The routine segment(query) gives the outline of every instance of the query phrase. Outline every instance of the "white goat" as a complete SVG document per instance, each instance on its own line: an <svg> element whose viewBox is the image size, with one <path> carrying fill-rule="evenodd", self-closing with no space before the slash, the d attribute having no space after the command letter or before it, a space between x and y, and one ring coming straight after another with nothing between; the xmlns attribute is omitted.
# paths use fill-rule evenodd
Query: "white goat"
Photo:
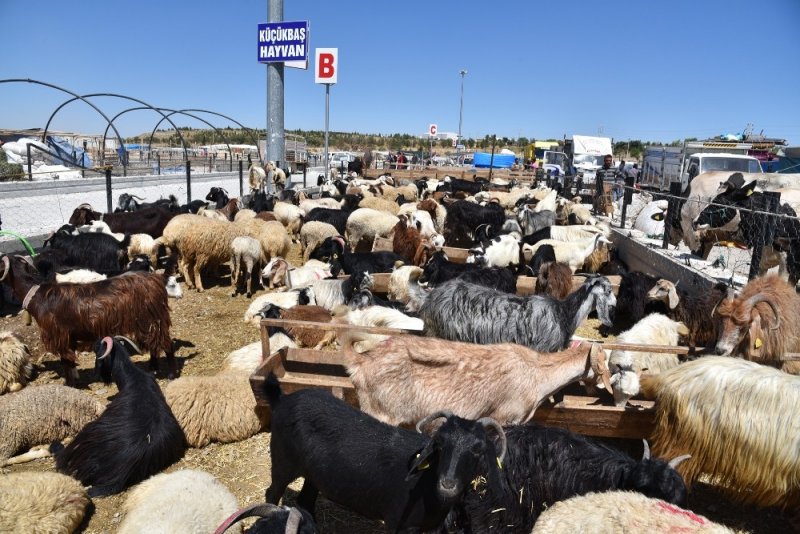
<svg viewBox="0 0 800 534"><path fill-rule="evenodd" d="M519 264L519 255L520 249L518 239L512 235L502 235L493 239L487 247L480 246L470 250L470 253L466 260L466 263L476 263L485 268L494 267L506 267Z"/></svg>
<svg viewBox="0 0 800 534"><path fill-rule="evenodd" d="M567 264L574 274L578 268L582 267L587 257L593 253L602 243L612 244L603 234L597 234L596 236L579 241L573 242L566 242L550 239L540 241L533 245L523 245L523 253L525 257L532 257L541 246L546 245L552 245L556 257L556 261Z"/></svg>
<svg viewBox="0 0 800 534"><path fill-rule="evenodd" d="M254 238L246 236L240 236L233 239L231 246L232 250L231 265L231 283L232 291L231 296L235 296L237 292L239 283L240 275L243 268L246 278L246 295L249 299L252 295L252 284L253 272L258 270L264 259L264 255L260 242Z"/></svg>

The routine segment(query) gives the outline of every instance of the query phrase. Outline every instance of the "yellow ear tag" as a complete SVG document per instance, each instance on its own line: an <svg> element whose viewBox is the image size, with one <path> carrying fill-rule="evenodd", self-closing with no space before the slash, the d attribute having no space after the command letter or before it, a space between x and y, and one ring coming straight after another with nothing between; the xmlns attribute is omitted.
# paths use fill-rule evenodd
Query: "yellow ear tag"
<svg viewBox="0 0 800 534"><path fill-rule="evenodd" d="M426 469L430 467L430 465L428 461L425 461L417 467L417 469L418 471ZM416 456L416 458L419 458L420 456L419 452Z"/></svg>
<svg viewBox="0 0 800 534"><path fill-rule="evenodd" d="M746 196L751 196L753 194L753 190L751 188L749 191L748 189Z"/></svg>
<svg viewBox="0 0 800 534"><path fill-rule="evenodd" d="M754 347L757 349L761 348L763 346L763 342L761 338L756 338L754 343Z"/></svg>
<svg viewBox="0 0 800 534"><path fill-rule="evenodd" d="M334 259L338 259L339 255L338 257L338 254L334 253L333 256Z"/></svg>
<svg viewBox="0 0 800 534"><path fill-rule="evenodd" d="M496 457L497 465L500 470L504 469L503 468L502 463L499 457Z"/></svg>

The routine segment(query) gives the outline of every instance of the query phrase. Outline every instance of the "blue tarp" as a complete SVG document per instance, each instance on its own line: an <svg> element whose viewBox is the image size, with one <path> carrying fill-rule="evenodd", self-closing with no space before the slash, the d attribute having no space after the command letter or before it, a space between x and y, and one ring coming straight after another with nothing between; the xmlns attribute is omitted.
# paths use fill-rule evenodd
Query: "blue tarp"
<svg viewBox="0 0 800 534"><path fill-rule="evenodd" d="M510 168L515 162L516 156L512 154L494 154L494 158L492 161L492 156L490 153L476 152L474 153L473 164L475 168L489 168L491 164L492 168Z"/></svg>
<svg viewBox="0 0 800 534"><path fill-rule="evenodd" d="M83 148L71 145L68 140L58 136L47 136L47 146L64 160L56 163L70 163L76 166L91 167L92 163L91 159L88 154L84 152Z"/></svg>

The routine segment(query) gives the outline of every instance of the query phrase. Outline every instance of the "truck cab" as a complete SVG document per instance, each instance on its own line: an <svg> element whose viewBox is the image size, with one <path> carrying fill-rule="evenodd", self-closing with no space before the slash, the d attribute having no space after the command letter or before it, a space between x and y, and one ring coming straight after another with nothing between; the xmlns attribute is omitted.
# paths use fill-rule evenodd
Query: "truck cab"
<svg viewBox="0 0 800 534"><path fill-rule="evenodd" d="M702 173L712 171L724 171L750 173L761 173L762 171L759 161L754 157L746 155L723 153L699 153L688 156L685 160L684 171L681 175L682 188L684 192L693 178Z"/></svg>

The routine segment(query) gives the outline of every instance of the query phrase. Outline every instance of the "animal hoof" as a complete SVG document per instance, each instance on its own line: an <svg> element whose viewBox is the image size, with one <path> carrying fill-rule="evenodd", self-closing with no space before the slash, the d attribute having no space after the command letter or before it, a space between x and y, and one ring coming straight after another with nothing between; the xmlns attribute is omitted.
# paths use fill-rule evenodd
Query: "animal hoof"
<svg viewBox="0 0 800 534"><path fill-rule="evenodd" d="M252 297L252 293L251 292L247 292L246 295L247 298L251 298Z"/></svg>

